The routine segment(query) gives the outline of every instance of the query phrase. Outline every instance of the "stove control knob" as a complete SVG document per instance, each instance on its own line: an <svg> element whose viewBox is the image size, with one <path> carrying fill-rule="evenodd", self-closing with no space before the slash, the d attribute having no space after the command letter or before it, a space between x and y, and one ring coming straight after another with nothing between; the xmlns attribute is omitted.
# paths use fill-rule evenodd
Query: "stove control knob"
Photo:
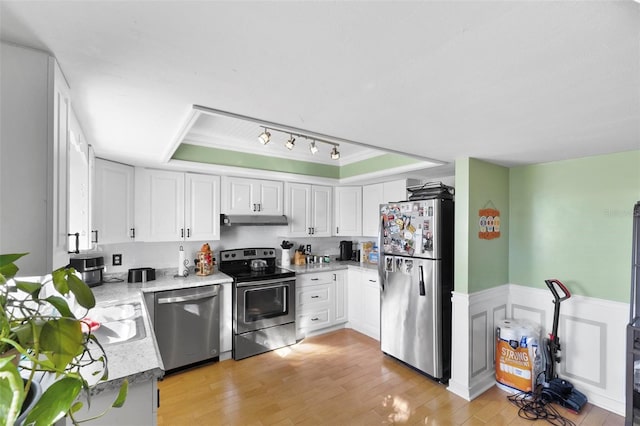
<svg viewBox="0 0 640 426"><path fill-rule="evenodd" d="M225 254L224 257L227 258L229 257L229 254Z"/></svg>
<svg viewBox="0 0 640 426"><path fill-rule="evenodd" d="M231 255L232 258L236 257L236 255L237 254L233 253Z"/></svg>
<svg viewBox="0 0 640 426"><path fill-rule="evenodd" d="M270 255L273 255L274 253L273 249L272 251L271 249L269 252Z"/></svg>

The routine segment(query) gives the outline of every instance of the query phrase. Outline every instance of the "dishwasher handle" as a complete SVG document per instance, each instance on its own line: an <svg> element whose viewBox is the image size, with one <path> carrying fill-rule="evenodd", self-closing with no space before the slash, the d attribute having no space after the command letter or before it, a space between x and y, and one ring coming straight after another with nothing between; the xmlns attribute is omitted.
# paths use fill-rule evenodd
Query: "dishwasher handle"
<svg viewBox="0 0 640 426"><path fill-rule="evenodd" d="M180 296L160 298L157 300L157 304L162 304L177 303L193 301L209 298L216 297L218 296L218 292L216 288L212 290L205 293L185 296Z"/></svg>

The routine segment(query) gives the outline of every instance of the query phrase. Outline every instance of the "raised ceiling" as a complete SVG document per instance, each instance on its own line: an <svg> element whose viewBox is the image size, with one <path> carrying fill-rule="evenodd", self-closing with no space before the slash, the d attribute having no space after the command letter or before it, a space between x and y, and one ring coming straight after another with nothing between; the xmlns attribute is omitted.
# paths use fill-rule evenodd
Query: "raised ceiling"
<svg viewBox="0 0 640 426"><path fill-rule="evenodd" d="M474 157L506 165L536 163L640 148L640 4L631 1L611 2L236 2L197 1L119 2L109 1L0 1L0 36L4 40L44 50L56 56L70 85L75 110L97 155L138 164L161 165L174 155L195 104L357 142L375 149L391 150L448 163L458 158ZM218 129L203 121L191 129L188 137L213 146L239 142L232 128ZM350 148L341 146L347 158ZM256 144L254 135L247 143Z"/></svg>

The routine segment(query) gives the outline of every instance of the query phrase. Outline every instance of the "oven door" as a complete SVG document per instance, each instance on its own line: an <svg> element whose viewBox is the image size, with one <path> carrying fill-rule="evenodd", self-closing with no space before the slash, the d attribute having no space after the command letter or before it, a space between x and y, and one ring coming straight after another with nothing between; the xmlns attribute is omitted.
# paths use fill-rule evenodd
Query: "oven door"
<svg viewBox="0 0 640 426"><path fill-rule="evenodd" d="M234 314L234 334L239 334L293 322L295 321L295 280L286 280L276 279L270 280L241 283L236 283Z"/></svg>

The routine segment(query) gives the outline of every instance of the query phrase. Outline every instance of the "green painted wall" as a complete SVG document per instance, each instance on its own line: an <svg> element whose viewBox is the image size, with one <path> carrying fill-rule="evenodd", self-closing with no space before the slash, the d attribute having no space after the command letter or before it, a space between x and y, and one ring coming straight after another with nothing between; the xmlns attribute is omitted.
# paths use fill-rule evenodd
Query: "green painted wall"
<svg viewBox="0 0 640 426"><path fill-rule="evenodd" d="M469 249L468 245L469 239L469 166L470 158L455 160L455 212L454 271L454 288L456 292L465 293L469 293L468 289L469 283L468 261L469 257Z"/></svg>
<svg viewBox="0 0 640 426"><path fill-rule="evenodd" d="M405 156L394 154L384 154L379 156L356 162L342 166L340 172L340 178L345 178L374 172L418 163L422 161Z"/></svg>
<svg viewBox="0 0 640 426"><path fill-rule="evenodd" d="M470 293L502 285L508 283L509 253L509 169L476 159L463 159L456 162L456 189L455 286L456 291ZM492 208L500 210L500 237L489 240L479 238L479 209Z"/></svg>
<svg viewBox="0 0 640 426"><path fill-rule="evenodd" d="M632 215L632 207L640 198L640 150L564 161L512 168L509 173L510 187L509 283L545 288L544 279L558 278L575 294L628 303L630 288Z"/></svg>
<svg viewBox="0 0 640 426"><path fill-rule="evenodd" d="M342 166L327 165L304 161L272 157L255 154L207 147L182 143L173 155L171 159L204 163L288 173L337 179L351 177L383 170L419 163L422 161L396 154L386 154Z"/></svg>
<svg viewBox="0 0 640 426"><path fill-rule="evenodd" d="M280 172L314 176L338 179L340 176L340 167L296 160L290 160L260 155L200 146L182 143L178 148L173 155L171 159L204 163Z"/></svg>

